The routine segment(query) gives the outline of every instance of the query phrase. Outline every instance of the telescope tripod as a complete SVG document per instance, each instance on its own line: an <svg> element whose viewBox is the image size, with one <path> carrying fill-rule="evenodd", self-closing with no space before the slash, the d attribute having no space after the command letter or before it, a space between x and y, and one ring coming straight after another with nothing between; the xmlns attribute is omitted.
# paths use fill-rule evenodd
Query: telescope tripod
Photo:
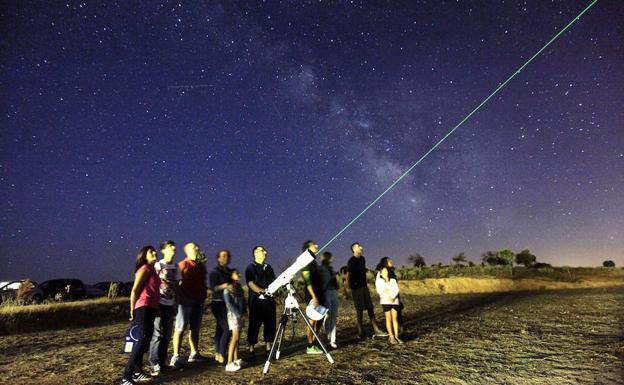
<svg viewBox="0 0 624 385"><path fill-rule="evenodd" d="M287 324L289 319L296 323L296 315L299 314L304 321L318 343L324 352L329 363L332 364L335 362L315 331L307 317L300 308L297 300L294 296L295 290L289 282L286 287L288 291L288 294L285 300L284 309L283 313L280 319L274 340L269 354L263 368L263 374L267 374L270 366L270 361L274 354L277 361L280 357L280 350Z"/></svg>

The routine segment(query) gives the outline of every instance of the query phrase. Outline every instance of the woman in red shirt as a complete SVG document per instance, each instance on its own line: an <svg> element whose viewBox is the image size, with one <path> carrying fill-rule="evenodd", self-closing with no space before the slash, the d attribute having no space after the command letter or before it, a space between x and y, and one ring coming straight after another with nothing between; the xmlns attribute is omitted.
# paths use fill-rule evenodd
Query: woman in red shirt
<svg viewBox="0 0 624 385"><path fill-rule="evenodd" d="M138 345L133 351L130 356L126 366L121 384L126 385L149 381L152 378L143 372L143 355L148 350L150 341L154 330L154 320L157 314L160 297L160 279L155 270L154 265L157 260L157 256L154 247L150 246L145 246L139 252L136 259L135 278L130 298L130 320L138 323L141 331L141 336Z"/></svg>

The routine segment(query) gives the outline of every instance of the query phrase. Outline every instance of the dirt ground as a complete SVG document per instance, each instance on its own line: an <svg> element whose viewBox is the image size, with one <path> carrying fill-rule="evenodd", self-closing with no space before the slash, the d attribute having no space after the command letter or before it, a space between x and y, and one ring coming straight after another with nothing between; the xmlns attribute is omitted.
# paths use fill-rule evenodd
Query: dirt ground
<svg viewBox="0 0 624 385"><path fill-rule="evenodd" d="M181 371L159 378L151 383L174 384L383 384L624 384L624 287L606 289L430 296L406 296L404 345L389 345L386 340L370 340L360 341L356 338L354 312L350 303L343 300L339 319L338 340L340 347L331 353L337 363L330 365L323 356L304 355L303 322L298 322L296 336L291 340L291 329L287 334L286 348L280 360L273 363L267 376L261 376L263 359L235 373L228 373L214 363L192 365ZM127 357L119 352L126 323L117 323L110 326L0 337L0 384L113 384L118 382ZM200 345L205 347L205 354L212 351L213 318L210 313L205 315ZM376 308L378 319L382 317L381 310Z"/></svg>

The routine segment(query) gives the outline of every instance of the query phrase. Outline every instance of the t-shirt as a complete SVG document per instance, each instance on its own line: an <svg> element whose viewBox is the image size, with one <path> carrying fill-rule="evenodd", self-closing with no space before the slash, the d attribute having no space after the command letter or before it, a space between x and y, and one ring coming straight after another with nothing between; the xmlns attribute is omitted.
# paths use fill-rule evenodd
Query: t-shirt
<svg viewBox="0 0 624 385"><path fill-rule="evenodd" d="M362 256L358 257L352 256L349 260L347 266L347 270L349 274L349 280L348 284L351 289L356 289L367 286L366 273L367 271L365 263L365 258Z"/></svg>
<svg viewBox="0 0 624 385"><path fill-rule="evenodd" d="M223 290L216 289L217 286L221 285L230 281L231 271L228 267L217 266L210 272L209 279L210 287L213 294L211 299L214 301L223 301Z"/></svg>
<svg viewBox="0 0 624 385"><path fill-rule="evenodd" d="M154 265L156 273L157 273L160 279L160 304L168 306L176 305L176 296L175 287L178 285L181 278L179 268L176 263L167 263L164 258Z"/></svg>
<svg viewBox="0 0 624 385"><path fill-rule="evenodd" d="M260 264L253 262L246 268L245 273L245 278L248 285L251 282L263 289L265 289L276 279L275 274L271 266L267 264ZM260 295L249 289L249 300L250 302L254 299Z"/></svg>
<svg viewBox="0 0 624 385"><path fill-rule="evenodd" d="M182 261L179 264L181 279L180 289L181 295L181 301L190 300L203 302L206 298L207 294L206 279L207 272L205 266L201 263L186 258Z"/></svg>
<svg viewBox="0 0 624 385"><path fill-rule="evenodd" d="M160 280L153 266L145 264L139 268L135 274L135 279L141 272L145 272L145 279L142 290L140 293L138 298L135 303L134 309L146 306L149 307L158 308L160 297L159 288Z"/></svg>
<svg viewBox="0 0 624 385"><path fill-rule="evenodd" d="M321 279L318 262L314 258L314 260L301 270L302 275L309 274L309 281L305 283L304 291L306 300L307 303L312 299L307 287L308 284L310 284L319 302L323 302L323 298L324 298L322 290ZM306 279L304 275L304 282Z"/></svg>

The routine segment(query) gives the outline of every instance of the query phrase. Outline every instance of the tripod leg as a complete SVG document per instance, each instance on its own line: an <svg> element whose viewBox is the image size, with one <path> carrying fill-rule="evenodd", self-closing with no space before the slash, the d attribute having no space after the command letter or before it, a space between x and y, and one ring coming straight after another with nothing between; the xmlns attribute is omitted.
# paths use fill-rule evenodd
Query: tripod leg
<svg viewBox="0 0 624 385"><path fill-rule="evenodd" d="M334 361L332 357L325 347L321 340L317 334L306 316L300 308L297 308L297 309L307 326L311 331L321 347L325 354L328 361L333 365Z"/></svg>
<svg viewBox="0 0 624 385"><path fill-rule="evenodd" d="M275 355L275 359L278 360L280 359L281 346L287 327L288 316L285 315L283 324L281 328L281 331L280 336L277 342L277 349Z"/></svg>
<svg viewBox="0 0 624 385"><path fill-rule="evenodd" d="M278 345L281 344L281 340L282 340L288 317L286 314L283 314L278 325L275 337L263 369L263 374L267 374L269 369L271 357L272 357Z"/></svg>

